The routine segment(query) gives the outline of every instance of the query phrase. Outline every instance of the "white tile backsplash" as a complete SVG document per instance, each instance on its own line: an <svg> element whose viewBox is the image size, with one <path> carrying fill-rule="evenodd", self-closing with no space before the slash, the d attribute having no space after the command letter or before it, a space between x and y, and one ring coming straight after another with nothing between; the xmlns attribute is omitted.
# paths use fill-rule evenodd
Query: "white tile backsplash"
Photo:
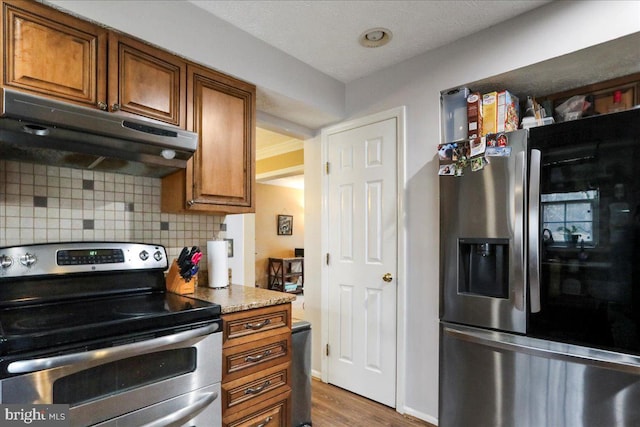
<svg viewBox="0 0 640 427"><path fill-rule="evenodd" d="M165 245L170 259L177 257L183 246L198 246L206 251L206 241L224 237L224 232L220 232L220 225L224 220L224 216L195 214L169 214L160 212L161 179L94 171L80 170L10 161L0 160L0 247L28 244L67 241L133 241Z"/></svg>

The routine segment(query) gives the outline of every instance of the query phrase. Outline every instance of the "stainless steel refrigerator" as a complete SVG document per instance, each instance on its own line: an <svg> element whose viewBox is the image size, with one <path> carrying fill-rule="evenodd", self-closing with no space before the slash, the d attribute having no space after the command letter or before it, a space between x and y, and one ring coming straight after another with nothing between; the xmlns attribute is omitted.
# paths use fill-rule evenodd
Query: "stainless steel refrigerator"
<svg viewBox="0 0 640 427"><path fill-rule="evenodd" d="M440 258L441 297L439 426L443 427L460 426L640 426L640 109L508 133L509 155L488 158L488 163L478 172L466 171L463 176L440 176L441 219Z"/></svg>

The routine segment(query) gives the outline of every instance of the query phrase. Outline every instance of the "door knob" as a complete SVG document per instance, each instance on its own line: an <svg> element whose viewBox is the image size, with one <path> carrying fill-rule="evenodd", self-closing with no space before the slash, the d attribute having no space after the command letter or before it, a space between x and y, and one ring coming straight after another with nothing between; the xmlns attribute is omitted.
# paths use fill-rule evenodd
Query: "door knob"
<svg viewBox="0 0 640 427"><path fill-rule="evenodd" d="M393 278L391 273L386 273L382 276L382 280L388 283L389 282L391 282Z"/></svg>

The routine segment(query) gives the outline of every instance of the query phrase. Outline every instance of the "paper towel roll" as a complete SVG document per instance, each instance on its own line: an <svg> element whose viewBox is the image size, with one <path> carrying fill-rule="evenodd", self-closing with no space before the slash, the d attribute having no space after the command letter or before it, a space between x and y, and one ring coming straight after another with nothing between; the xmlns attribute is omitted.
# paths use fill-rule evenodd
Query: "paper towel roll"
<svg viewBox="0 0 640 427"><path fill-rule="evenodd" d="M220 288L228 286L228 267L227 242L223 240L224 241L208 241L207 244L208 279L208 286L212 288Z"/></svg>

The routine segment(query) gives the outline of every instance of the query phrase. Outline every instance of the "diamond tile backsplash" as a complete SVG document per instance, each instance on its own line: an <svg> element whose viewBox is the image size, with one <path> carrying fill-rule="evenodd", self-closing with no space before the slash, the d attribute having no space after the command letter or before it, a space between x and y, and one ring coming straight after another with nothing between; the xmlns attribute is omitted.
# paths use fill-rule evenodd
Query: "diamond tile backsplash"
<svg viewBox="0 0 640 427"><path fill-rule="evenodd" d="M73 241L129 241L159 244L165 246L170 259L176 258L183 246L198 246L206 252L206 242L215 238L223 238L225 233L221 231L225 216L199 214L193 215L160 213L161 179L143 177L0 160L0 247L37 243ZM201 268L206 269L205 261Z"/></svg>

